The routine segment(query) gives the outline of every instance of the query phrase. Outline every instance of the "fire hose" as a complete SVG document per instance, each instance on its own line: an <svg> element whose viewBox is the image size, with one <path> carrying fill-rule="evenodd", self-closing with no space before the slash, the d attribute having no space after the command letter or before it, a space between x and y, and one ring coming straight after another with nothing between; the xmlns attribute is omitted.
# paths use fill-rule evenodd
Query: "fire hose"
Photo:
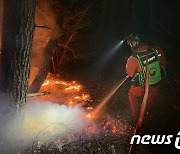
<svg viewBox="0 0 180 154"><path fill-rule="evenodd" d="M138 119L134 133L135 136L137 134L139 129L141 128L145 113L146 109L147 102L149 90L149 82L148 84L149 79L149 75L148 62L148 52L146 52L146 76L145 87L145 91L143 99L141 106L141 107ZM130 145L129 154L131 154L133 151L133 144Z"/></svg>

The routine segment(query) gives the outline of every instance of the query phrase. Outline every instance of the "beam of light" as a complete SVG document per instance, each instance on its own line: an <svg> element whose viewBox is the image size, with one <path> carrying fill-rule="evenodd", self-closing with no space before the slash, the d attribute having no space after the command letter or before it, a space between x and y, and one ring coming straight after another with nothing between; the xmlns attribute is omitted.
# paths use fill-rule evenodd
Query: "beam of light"
<svg viewBox="0 0 180 154"><path fill-rule="evenodd" d="M99 58L97 62L94 62L96 63L92 66L94 71L95 69L96 71L102 68L103 68L103 67L112 57L118 50L119 52L119 50L122 46L124 42L124 40L122 40L116 44L110 51L106 53L100 58Z"/></svg>
<svg viewBox="0 0 180 154"><path fill-rule="evenodd" d="M103 65L109 61L107 60L111 60L110 59L118 50L118 48L119 50L122 45L124 41L123 40L121 41L117 44L107 53L103 56L101 61L102 65Z"/></svg>
<svg viewBox="0 0 180 154"><path fill-rule="evenodd" d="M92 118L96 116L99 112L107 103L110 99L115 93L123 84L129 77L129 75L128 75L124 78L114 86L111 90L105 97L101 103L94 109L94 111L88 114L87 117Z"/></svg>
<svg viewBox="0 0 180 154"><path fill-rule="evenodd" d="M120 41L112 50L112 52L114 52L118 51L118 50L122 45L124 42L124 40Z"/></svg>

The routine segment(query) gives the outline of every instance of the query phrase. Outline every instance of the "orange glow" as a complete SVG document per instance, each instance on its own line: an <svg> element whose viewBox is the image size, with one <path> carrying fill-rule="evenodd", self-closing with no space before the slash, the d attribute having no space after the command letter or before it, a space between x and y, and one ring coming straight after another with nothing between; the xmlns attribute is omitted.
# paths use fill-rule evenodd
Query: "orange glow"
<svg viewBox="0 0 180 154"><path fill-rule="evenodd" d="M94 115L91 113L90 113L86 115L87 118L92 119L94 118Z"/></svg>
<svg viewBox="0 0 180 154"><path fill-rule="evenodd" d="M94 109L92 106L89 106L92 101L89 93L85 90L83 86L78 83L79 82L74 81L68 82L70 81L64 81L57 79L48 78L43 84L41 88L42 91L48 91L52 93L49 95L43 96L38 98L41 99L51 100L54 102L59 102L60 104L64 104L68 106L75 106L76 104L80 104L84 106L88 103L87 107L84 108L87 110L85 111L89 111L88 113L84 115L84 117L87 121L94 122L95 119L99 118L99 114L102 106L99 107L99 106ZM106 117L108 118L103 120L104 121L99 121L100 123L100 128L99 125L95 123L87 128L86 130L88 135L92 134L96 134L100 131L105 133L118 134L127 134L133 131L133 128L130 127L124 123L122 119L115 119L110 117ZM109 99L109 95L102 104L106 104L107 100Z"/></svg>
<svg viewBox="0 0 180 154"><path fill-rule="evenodd" d="M85 88L76 81L67 81L61 80L58 78L54 77L49 74L49 75L42 85L40 91L47 91L51 93L52 94L48 95L37 98L38 99L51 101L60 104L64 104L73 106L77 104L81 104L83 106L87 104L88 103L92 102L90 95L86 92Z"/></svg>
<svg viewBox="0 0 180 154"><path fill-rule="evenodd" d="M66 88L67 92L69 90L78 90L78 92L81 88L81 86L77 85L79 86L75 86L69 85L70 86Z"/></svg>
<svg viewBox="0 0 180 154"><path fill-rule="evenodd" d="M85 109L89 110L93 110L93 107L88 107Z"/></svg>
<svg viewBox="0 0 180 154"><path fill-rule="evenodd" d="M77 96L76 95L75 99L79 99L81 97Z"/></svg>
<svg viewBox="0 0 180 154"><path fill-rule="evenodd" d="M69 104L73 104L72 100L71 102L70 100Z"/></svg>
<svg viewBox="0 0 180 154"><path fill-rule="evenodd" d="M88 107L84 108L90 113L85 114L84 117L87 120L92 122L97 118L99 117L99 114L102 107L101 105L95 108L95 109L91 106L89 106L92 101L90 95L84 88L84 87L77 82L75 81L70 81L72 82L51 78L47 78L43 84L41 88L42 91L48 91L52 93L49 95L43 96L38 98L42 99L51 100L55 102L59 102L67 105L68 106L75 106L76 104L80 104L83 106L87 103L88 103ZM86 129L88 134L95 134L99 132L99 131L103 131L104 133L119 134L127 134L133 131L133 128L130 127L124 123L122 119L116 119L109 117L108 118L100 122L101 128L99 128L98 124L95 124L91 126ZM110 96L108 96L102 104L105 105Z"/></svg>
<svg viewBox="0 0 180 154"><path fill-rule="evenodd" d="M92 135L93 133L93 135L101 133L100 134L104 133L107 134L113 134L120 135L118 134L128 135L133 133L134 129L135 128L128 125L126 125L126 123L123 119L117 118L115 119L108 116L107 119L102 119L104 120L100 121L99 120L100 124L94 123L88 127L87 127L86 131L88 135ZM91 120L95 120L92 117L92 113L88 113L90 114L87 114L87 118Z"/></svg>

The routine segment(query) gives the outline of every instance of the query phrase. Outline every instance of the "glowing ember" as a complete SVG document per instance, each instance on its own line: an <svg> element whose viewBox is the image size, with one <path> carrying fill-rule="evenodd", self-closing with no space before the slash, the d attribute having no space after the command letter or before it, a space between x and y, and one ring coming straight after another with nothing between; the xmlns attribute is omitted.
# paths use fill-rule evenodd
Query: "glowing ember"
<svg viewBox="0 0 180 154"><path fill-rule="evenodd" d="M69 104L73 104L72 100L71 102L70 100Z"/></svg>
<svg viewBox="0 0 180 154"><path fill-rule="evenodd" d="M58 85L62 85L69 86L64 89L67 90L78 90L78 92L81 88L81 86L79 85L73 85L77 83L74 81L72 83L64 82L66 81L52 80L47 80L42 84L43 88L45 86L52 85L56 85L54 84Z"/></svg>
<svg viewBox="0 0 180 154"><path fill-rule="evenodd" d="M43 96L44 98L47 97L47 100L52 100L59 99L59 102L67 105L68 106L75 106L76 104L80 104L83 106L92 102L90 95L84 90L82 85L79 84L75 81L69 82L56 79L47 79L43 84L41 90L46 91L50 91L52 95ZM132 133L134 129L128 125L125 124L122 119L118 119L108 118L104 120L99 121L98 124L94 123L94 119L97 118L97 115L101 109L108 101L116 90L117 89L115 86L115 90L114 90L107 96L106 97L98 107L94 109L94 108L90 106L85 108L85 109L90 111L91 112L86 114L88 115L84 115L84 117L88 122L93 123L92 125L87 127L85 131L88 136L91 136L97 134L127 134Z"/></svg>
<svg viewBox="0 0 180 154"><path fill-rule="evenodd" d="M77 96L76 95L75 99L79 99L81 97Z"/></svg>
<svg viewBox="0 0 180 154"><path fill-rule="evenodd" d="M89 110L93 110L93 107L88 107L85 109Z"/></svg>
<svg viewBox="0 0 180 154"><path fill-rule="evenodd" d="M89 113L85 116L89 119L94 119L96 117L91 113Z"/></svg>
<svg viewBox="0 0 180 154"><path fill-rule="evenodd" d="M72 82L60 80L56 78L49 75L42 85L40 91L47 91L51 92L51 95L40 97L42 98L38 98L38 99L51 101L57 103L64 104L72 106L73 104L73 106L77 104L82 104L80 105L84 106L88 103L92 102L92 101L89 94L84 92L86 91L84 87L75 81L72 81Z"/></svg>
<svg viewBox="0 0 180 154"><path fill-rule="evenodd" d="M94 123L85 129L86 135L91 136L98 135L96 136L103 135L104 133L105 137L107 135L119 135L123 134L124 135L128 135L133 134L134 128L126 124L123 120L123 119L118 118L114 119L109 117L107 117L107 119L102 120L97 123ZM90 119L92 119L91 113L86 116Z"/></svg>
<svg viewBox="0 0 180 154"><path fill-rule="evenodd" d="M92 118L92 116L90 113L88 114L87 115L88 118Z"/></svg>
<svg viewBox="0 0 180 154"><path fill-rule="evenodd" d="M66 87L67 92L69 90L78 90L79 91L81 87L82 86L77 85L79 86L72 86L70 85L67 89Z"/></svg>

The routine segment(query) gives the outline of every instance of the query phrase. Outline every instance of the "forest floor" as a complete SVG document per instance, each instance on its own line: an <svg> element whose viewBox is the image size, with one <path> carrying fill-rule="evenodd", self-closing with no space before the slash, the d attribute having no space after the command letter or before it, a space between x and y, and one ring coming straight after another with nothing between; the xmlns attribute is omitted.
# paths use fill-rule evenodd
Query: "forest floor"
<svg viewBox="0 0 180 154"><path fill-rule="evenodd" d="M83 136L83 134L79 137L74 137L63 142L62 140L57 138L55 141L52 141L45 144L39 144L38 141L31 148L26 150L25 153L59 153L66 154L70 153L75 154L111 154L127 154L129 150L129 145L131 137L132 137L135 124L132 119L131 112L128 100L128 90L130 85L130 81L127 81L115 94L107 105L103 109L101 112L101 118L95 122L99 123L108 117L111 117L115 122L118 118L122 119L123 132L118 134L119 133L113 133L113 125L110 125L108 129L102 133L90 136ZM175 93L176 89L174 90L175 87L171 84L171 85L166 82L165 81L162 85L161 95L157 99L150 113L144 120L143 126L139 132L139 134L144 135L172 135L176 136L179 130L180 123L178 120L180 117L179 111L180 107L178 100L179 99ZM137 145L134 153L144 154L169 153L174 153L178 152L174 145L175 137L170 145ZM116 81L106 82L102 82L94 84L90 83L86 85L87 89L89 88L94 100L94 107L100 102L105 90L108 91L114 85Z"/></svg>

